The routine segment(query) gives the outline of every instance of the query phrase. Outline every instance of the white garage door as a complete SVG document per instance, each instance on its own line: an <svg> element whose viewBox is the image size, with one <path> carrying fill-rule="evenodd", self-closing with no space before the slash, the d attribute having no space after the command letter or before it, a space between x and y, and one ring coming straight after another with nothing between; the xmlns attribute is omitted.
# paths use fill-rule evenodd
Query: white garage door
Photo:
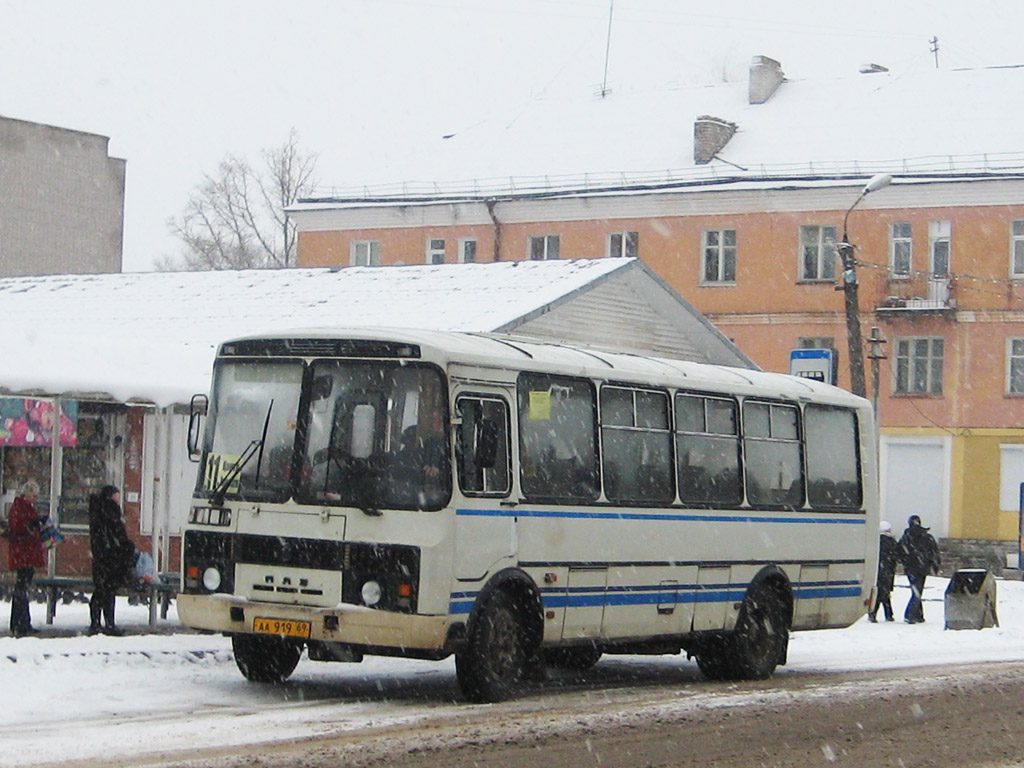
<svg viewBox="0 0 1024 768"><path fill-rule="evenodd" d="M911 440L891 438L882 440L883 475L882 498L882 519L890 521L898 538L911 514L917 514L936 538L948 536L948 450L942 438L931 440Z"/></svg>

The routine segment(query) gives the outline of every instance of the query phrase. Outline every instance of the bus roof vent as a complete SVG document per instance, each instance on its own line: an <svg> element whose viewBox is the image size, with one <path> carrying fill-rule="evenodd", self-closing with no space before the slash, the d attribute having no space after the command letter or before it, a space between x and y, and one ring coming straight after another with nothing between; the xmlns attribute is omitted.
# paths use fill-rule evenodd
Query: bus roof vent
<svg viewBox="0 0 1024 768"><path fill-rule="evenodd" d="M243 340L224 344L221 349L220 356L231 357L320 357L419 358L421 354L418 345L404 343L372 340L343 339L291 338L273 339Z"/></svg>

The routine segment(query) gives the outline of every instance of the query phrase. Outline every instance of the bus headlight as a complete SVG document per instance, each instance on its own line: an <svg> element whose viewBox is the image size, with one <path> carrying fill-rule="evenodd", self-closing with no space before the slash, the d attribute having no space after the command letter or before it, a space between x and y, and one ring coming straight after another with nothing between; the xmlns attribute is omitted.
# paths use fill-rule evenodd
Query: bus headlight
<svg viewBox="0 0 1024 768"><path fill-rule="evenodd" d="M362 585L361 592L361 596L364 604L371 607L375 606L380 602L382 595L382 589L379 583L373 580L369 580Z"/></svg>
<svg viewBox="0 0 1024 768"><path fill-rule="evenodd" d="M203 585L209 592L214 592L220 587L222 580L220 571L215 566L210 566L204 570L202 578Z"/></svg>

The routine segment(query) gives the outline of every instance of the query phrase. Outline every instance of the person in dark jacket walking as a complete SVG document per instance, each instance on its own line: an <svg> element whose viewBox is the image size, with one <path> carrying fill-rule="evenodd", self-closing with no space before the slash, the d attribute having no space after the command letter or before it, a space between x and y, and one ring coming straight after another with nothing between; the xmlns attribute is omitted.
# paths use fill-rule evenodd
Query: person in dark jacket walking
<svg viewBox="0 0 1024 768"><path fill-rule="evenodd" d="M879 558L877 576L877 597L868 618L873 623L877 621L877 614L879 607L883 608L885 621L890 622L895 621L891 602L891 598L897 566L901 561L900 545L893 534L891 524L886 521L881 521L880 529Z"/></svg>
<svg viewBox="0 0 1024 768"><path fill-rule="evenodd" d="M135 560L135 546L128 536L121 515L119 488L108 484L89 498L89 526L94 590L90 602L90 624L87 634L94 635L101 631L109 635L121 636L125 633L115 625L115 592L127 582ZM101 627L101 617L107 626Z"/></svg>
<svg viewBox="0 0 1024 768"><path fill-rule="evenodd" d="M926 577L930 573L938 573L941 562L937 543L927 528L922 526L920 516L912 515L908 520L908 525L900 541L900 548L904 566L904 571L910 583L911 596L905 611L904 621L911 624L925 622L922 601Z"/></svg>
<svg viewBox="0 0 1024 768"><path fill-rule="evenodd" d="M46 567L47 561L46 551L39 532L44 516L40 516L35 507L39 491L38 484L30 480L23 485L20 495L16 497L8 512L8 527L3 536L8 540L8 569L17 573L11 601L10 629L12 636L19 637L38 632L31 625L28 591L36 569Z"/></svg>

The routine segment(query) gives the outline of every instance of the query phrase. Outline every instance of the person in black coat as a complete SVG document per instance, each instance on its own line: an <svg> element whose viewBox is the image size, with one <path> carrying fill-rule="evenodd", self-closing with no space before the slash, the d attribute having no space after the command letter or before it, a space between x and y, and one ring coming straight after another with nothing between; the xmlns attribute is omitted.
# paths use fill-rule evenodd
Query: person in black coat
<svg viewBox="0 0 1024 768"><path fill-rule="evenodd" d="M869 615L869 621L876 622L878 609L882 607L884 611L885 621L890 622L895 621L891 602L891 598L897 566L902 560L902 556L899 543L893 534L891 524L882 520L880 527L879 558L877 576L877 598Z"/></svg>
<svg viewBox="0 0 1024 768"><path fill-rule="evenodd" d="M124 635L123 630L116 626L114 614L116 592L127 582L136 557L135 545L128 536L121 515L119 488L108 484L89 498L89 526L94 590L90 602L90 623L88 634L92 635L101 631L109 635ZM105 620L106 626L101 628L101 617Z"/></svg>
<svg viewBox="0 0 1024 768"><path fill-rule="evenodd" d="M904 566L904 571L910 583L911 596L905 611L904 621L911 624L924 622L923 604L922 600L926 576L930 573L938 573L941 562L937 543L930 533L928 528L922 526L920 516L912 515L908 520L908 526L900 541L900 548Z"/></svg>

